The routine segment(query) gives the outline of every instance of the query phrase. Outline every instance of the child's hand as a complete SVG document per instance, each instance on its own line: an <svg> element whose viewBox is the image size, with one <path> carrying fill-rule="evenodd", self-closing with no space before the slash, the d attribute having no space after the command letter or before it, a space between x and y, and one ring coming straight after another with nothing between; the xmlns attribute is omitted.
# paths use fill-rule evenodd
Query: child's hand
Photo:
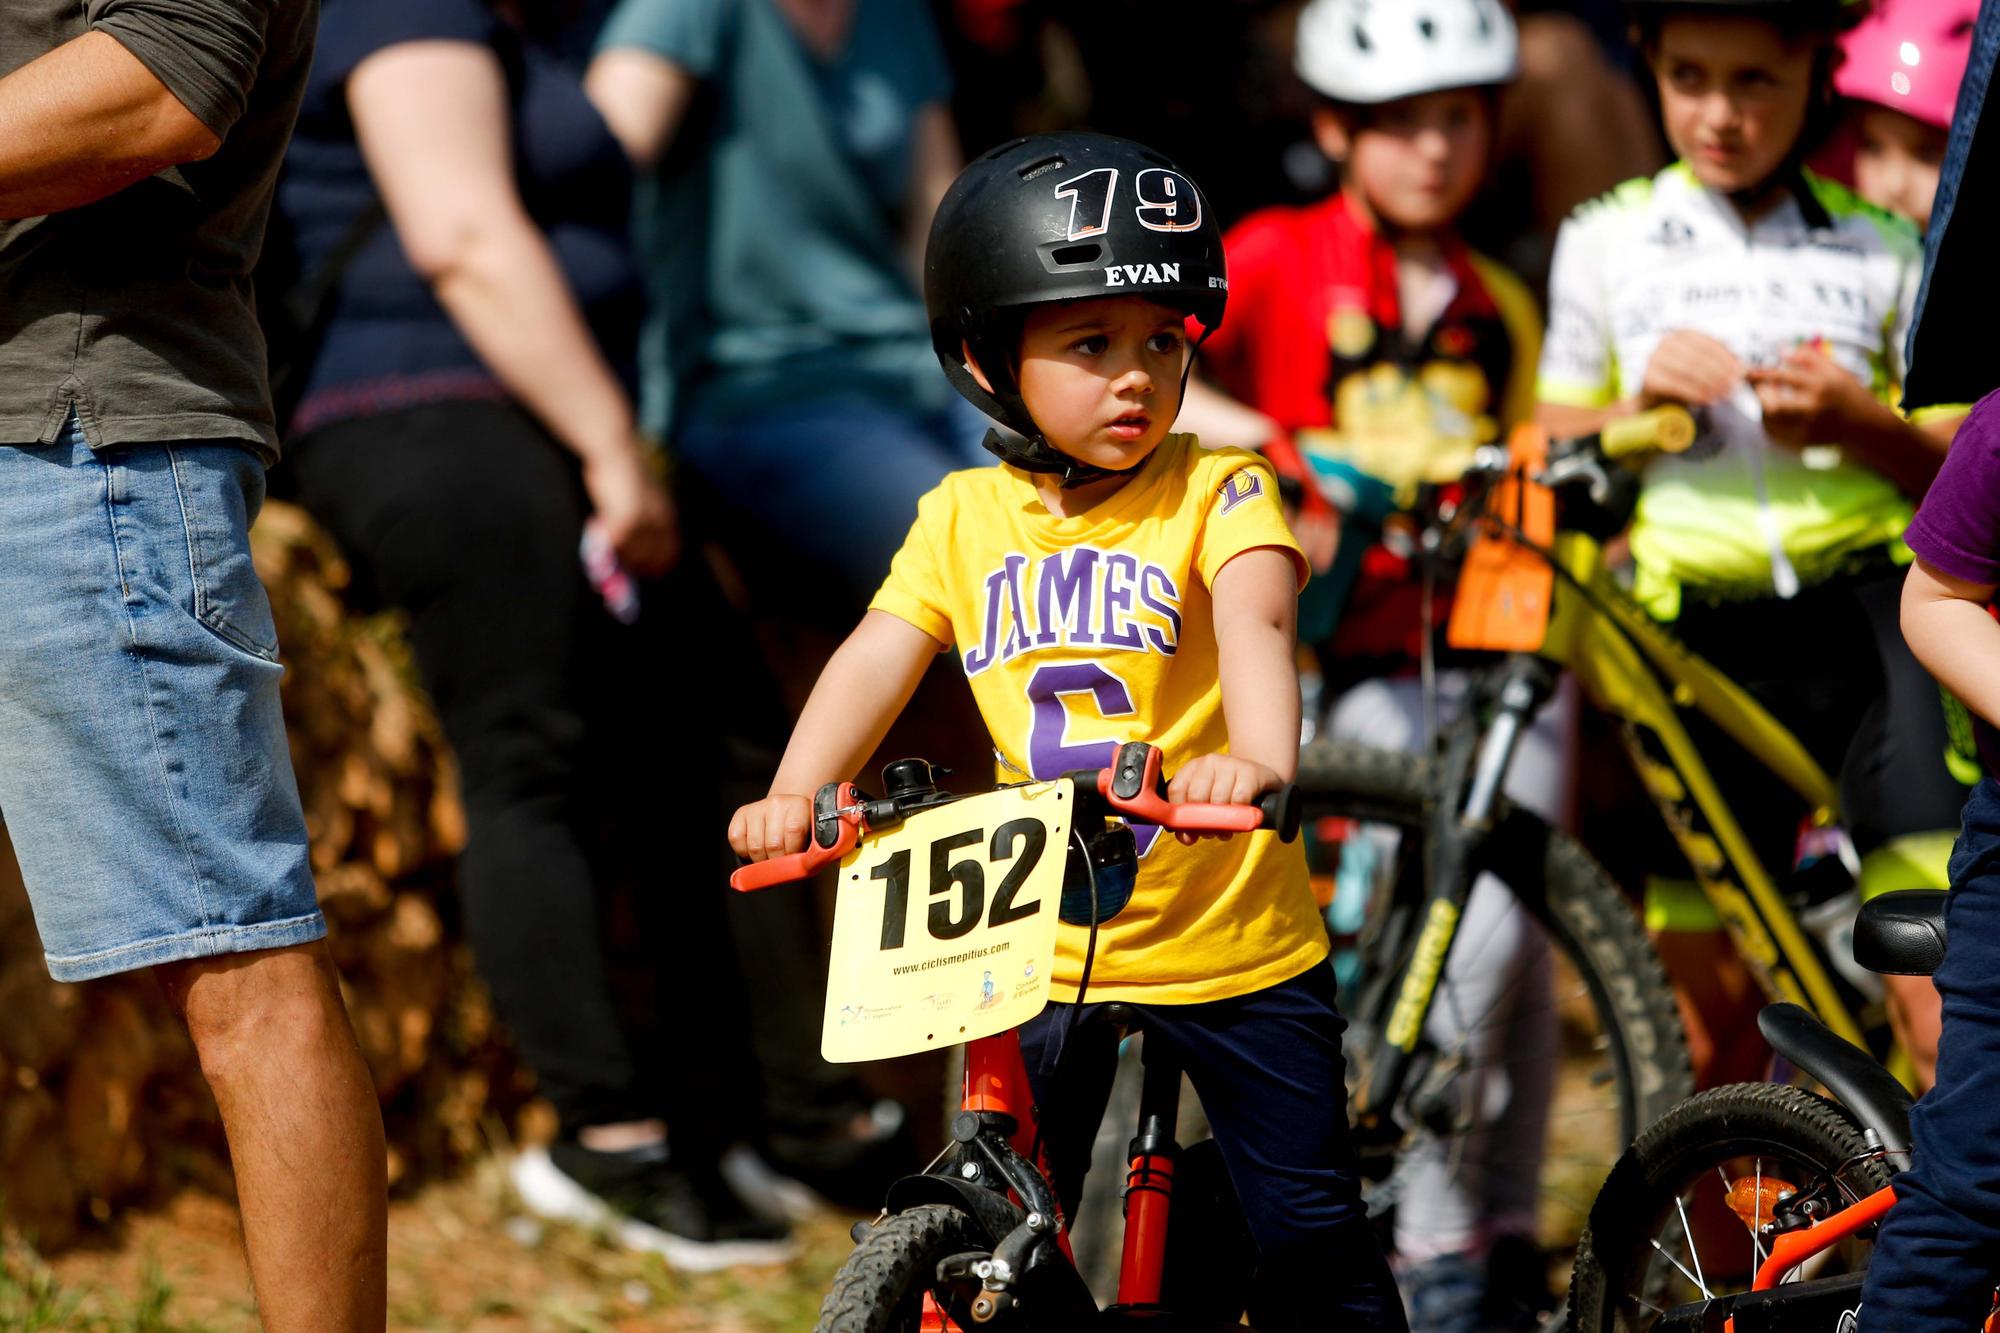
<svg viewBox="0 0 2000 1333"><path fill-rule="evenodd" d="M1217 753L1198 756L1181 767L1168 784L1168 799L1175 803L1251 803L1259 796L1282 785L1284 780L1276 771L1259 762ZM1199 837L1212 836L1228 839L1230 834L1202 834L1176 833L1177 839L1191 846Z"/></svg>
<svg viewBox="0 0 2000 1333"><path fill-rule="evenodd" d="M1691 330L1679 329L1668 333L1656 348L1646 368L1639 395L1642 410L1670 403L1704 407L1727 396L1744 377L1744 369L1734 353L1716 339Z"/></svg>
<svg viewBox="0 0 2000 1333"><path fill-rule="evenodd" d="M1840 441L1848 423L1868 414L1877 402L1857 378L1817 350L1795 347L1777 367L1751 369L1747 376L1762 405L1764 430L1773 441L1793 447Z"/></svg>
<svg viewBox="0 0 2000 1333"><path fill-rule="evenodd" d="M803 850L808 840L812 822L812 801L803 795L773 794L759 801L745 805L736 812L729 825L728 841L737 855L753 862Z"/></svg>

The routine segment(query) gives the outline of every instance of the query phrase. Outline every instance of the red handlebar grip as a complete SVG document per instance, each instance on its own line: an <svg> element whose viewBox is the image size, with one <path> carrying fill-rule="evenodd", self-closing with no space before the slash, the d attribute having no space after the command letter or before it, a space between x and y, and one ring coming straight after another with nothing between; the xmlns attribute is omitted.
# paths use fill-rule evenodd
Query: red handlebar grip
<svg viewBox="0 0 2000 1333"><path fill-rule="evenodd" d="M740 892L753 892L808 878L817 871L822 862L816 863L813 850L780 856L742 866L730 875L730 887Z"/></svg>
<svg viewBox="0 0 2000 1333"><path fill-rule="evenodd" d="M740 892L751 892L809 878L827 865L839 862L858 842L862 829L859 815L843 815L839 822L839 832L833 847L821 847L815 839L810 839L805 850L742 866L730 874L730 886ZM851 783L840 788L842 798L852 799Z"/></svg>
<svg viewBox="0 0 2000 1333"><path fill-rule="evenodd" d="M1099 776L1099 791L1113 808L1132 819L1178 832L1201 833L1229 833L1253 831L1264 826L1264 812L1256 806L1224 803L1172 803L1156 789L1160 752L1154 748L1147 756L1147 784L1135 797L1120 797L1113 790L1113 769L1101 770Z"/></svg>
<svg viewBox="0 0 2000 1333"><path fill-rule="evenodd" d="M1161 801L1166 814L1155 822L1172 831L1195 833L1231 833L1255 831L1263 826L1263 813L1257 806L1222 803L1188 803L1174 804Z"/></svg>
<svg viewBox="0 0 2000 1333"><path fill-rule="evenodd" d="M1098 772L1097 788L1108 804L1130 819L1185 833L1236 833L1268 829L1278 832L1281 841L1292 842L1298 834L1302 806L1296 786L1290 783L1249 803L1173 803L1165 797L1161 782L1162 753L1157 747L1133 742L1121 748L1113 767ZM1133 795L1121 796L1117 790L1121 779Z"/></svg>

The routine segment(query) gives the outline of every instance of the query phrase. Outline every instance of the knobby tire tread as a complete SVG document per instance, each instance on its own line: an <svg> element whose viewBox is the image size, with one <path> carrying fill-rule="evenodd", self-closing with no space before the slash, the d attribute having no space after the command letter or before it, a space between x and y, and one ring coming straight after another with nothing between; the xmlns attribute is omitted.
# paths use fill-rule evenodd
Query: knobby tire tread
<svg viewBox="0 0 2000 1333"><path fill-rule="evenodd" d="M1680 1017L1666 973L1629 899L1581 844L1520 807L1505 804L1477 867L1494 873L1542 925L1591 990L1626 1078L1625 1141L1693 1093L1692 1073ZM1302 748L1296 780L1305 794L1308 812L1351 807L1358 816L1418 827L1433 796L1436 766L1425 756L1321 739Z"/></svg>
<svg viewBox="0 0 2000 1333"><path fill-rule="evenodd" d="M1830 1169L1870 1151L1863 1130L1835 1101L1800 1088L1779 1084L1741 1084L1710 1090L1687 1100L1649 1127L1623 1156L1600 1191L1590 1223L1581 1238L1572 1273L1568 1329L1575 1333L1615 1333L1618 1297L1633 1276L1627 1270L1644 1242L1637 1228L1650 1228L1694 1166L1704 1170L1730 1157L1765 1151L1783 1154ZM1879 1157L1854 1162L1841 1178L1861 1196L1888 1185L1894 1172Z"/></svg>
<svg viewBox="0 0 2000 1333"><path fill-rule="evenodd" d="M933 1284L937 1262L951 1255L987 1247L973 1219L961 1209L948 1205L923 1205L891 1217L874 1227L839 1269L820 1310L814 1333L902 1333L902 1326L895 1322L907 1309L908 1300ZM916 1322L907 1326L914 1333Z"/></svg>

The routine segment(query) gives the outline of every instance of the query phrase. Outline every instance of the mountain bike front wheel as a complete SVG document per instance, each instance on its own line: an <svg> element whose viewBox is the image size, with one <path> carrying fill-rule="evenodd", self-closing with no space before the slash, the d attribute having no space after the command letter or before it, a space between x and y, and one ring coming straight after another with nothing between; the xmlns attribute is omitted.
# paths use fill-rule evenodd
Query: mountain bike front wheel
<svg viewBox="0 0 2000 1333"><path fill-rule="evenodd" d="M1459 929L1447 958L1422 964L1437 973L1436 988L1407 1079L1388 1111L1397 1133L1386 1141L1361 1133L1365 1169L1382 1179L1370 1190L1371 1211L1406 1210L1402 1222L1443 1229L1457 1212L1477 1224L1506 1211L1548 1250L1567 1251L1581 1233L1599 1185L1634 1135L1693 1091L1684 1035L1666 974L1628 898L1579 844L1522 808L1506 805L1474 858L1473 872L1493 875L1512 900L1496 899L1491 883L1478 890L1483 923L1546 935L1547 951L1533 938L1534 967L1481 969L1482 929ZM1351 1086L1367 1088L1372 1054L1397 1024L1396 1003L1427 913L1424 832L1431 808L1441 799L1434 763L1423 756L1322 739L1303 748L1296 778L1305 802L1309 860L1321 895L1337 899L1329 912L1350 1032L1346 1045Z"/></svg>
<svg viewBox="0 0 2000 1333"><path fill-rule="evenodd" d="M937 1266L950 1256L986 1248L986 1243L970 1215L949 1205L925 1205L894 1215L874 1226L839 1269L820 1311L813 1333L921 1333L925 1297L937 1287Z"/></svg>
<svg viewBox="0 0 2000 1333"><path fill-rule="evenodd" d="M1889 1184L1892 1172L1840 1105L1801 1089L1774 1083L1717 1088L1687 1101L1641 1135L1607 1180L1574 1265L1568 1328L1579 1333L1646 1333L1676 1306L1747 1291L1778 1233L1802 1228ZM1852 1238L1808 1260L1792 1277L1829 1278L1863 1271L1871 1245Z"/></svg>

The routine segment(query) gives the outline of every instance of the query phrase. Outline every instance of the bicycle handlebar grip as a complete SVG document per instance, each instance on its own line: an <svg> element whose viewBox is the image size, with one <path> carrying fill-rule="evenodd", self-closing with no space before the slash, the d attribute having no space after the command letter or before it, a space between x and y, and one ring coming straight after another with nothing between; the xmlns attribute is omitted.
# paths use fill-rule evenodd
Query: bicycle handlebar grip
<svg viewBox="0 0 2000 1333"><path fill-rule="evenodd" d="M1287 842L1296 836L1301 816L1296 788L1290 784L1252 804L1216 803L1170 803L1161 787L1162 751L1142 741L1121 745L1112 768L1100 771L1098 788L1114 809L1134 820L1185 833L1233 833L1275 828Z"/></svg>
<svg viewBox="0 0 2000 1333"><path fill-rule="evenodd" d="M780 856L740 867L730 875L730 887L740 892L753 892L808 878L819 869L813 850Z"/></svg>
<svg viewBox="0 0 2000 1333"><path fill-rule="evenodd" d="M1263 820L1261 827L1275 831L1282 842L1289 843L1297 839L1302 823L1303 803L1300 790L1295 783L1286 783L1281 787L1258 798L1257 805Z"/></svg>
<svg viewBox="0 0 2000 1333"><path fill-rule="evenodd" d="M753 892L809 878L827 865L839 862L854 847L867 828L859 815L839 814L840 809L856 804L855 790L851 782L823 786L815 798L815 819L805 850L743 865L731 873L730 886L738 892ZM831 843L821 841L830 826L833 830Z"/></svg>
<svg viewBox="0 0 2000 1333"><path fill-rule="evenodd" d="M1607 459L1620 459L1647 452L1682 453L1693 444L1697 434L1697 424L1687 408L1677 405L1668 405L1607 422L1601 429L1599 437L1600 449Z"/></svg>

